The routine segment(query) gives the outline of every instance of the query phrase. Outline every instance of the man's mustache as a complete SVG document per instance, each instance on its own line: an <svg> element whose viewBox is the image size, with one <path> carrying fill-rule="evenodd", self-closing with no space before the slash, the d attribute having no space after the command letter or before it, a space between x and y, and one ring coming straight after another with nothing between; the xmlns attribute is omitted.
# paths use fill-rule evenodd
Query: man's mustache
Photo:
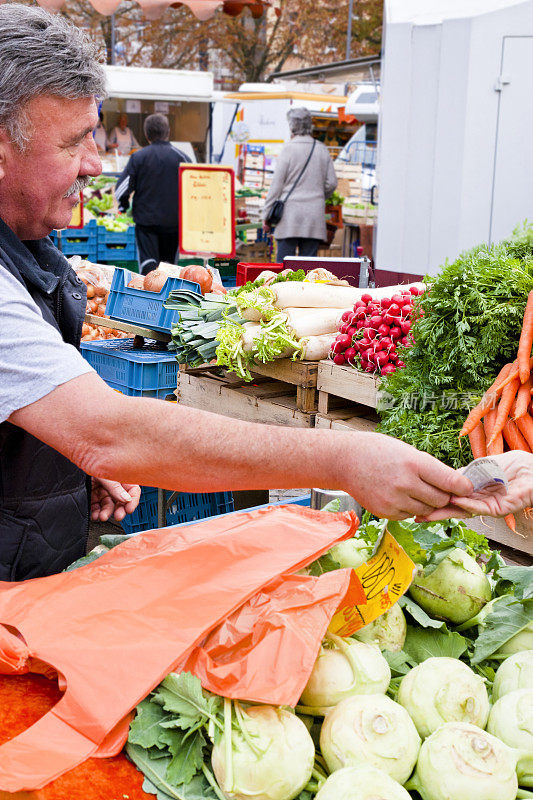
<svg viewBox="0 0 533 800"><path fill-rule="evenodd" d="M69 188L64 195L65 199L79 193L90 184L90 178L87 176L80 178L76 179L75 181Z"/></svg>

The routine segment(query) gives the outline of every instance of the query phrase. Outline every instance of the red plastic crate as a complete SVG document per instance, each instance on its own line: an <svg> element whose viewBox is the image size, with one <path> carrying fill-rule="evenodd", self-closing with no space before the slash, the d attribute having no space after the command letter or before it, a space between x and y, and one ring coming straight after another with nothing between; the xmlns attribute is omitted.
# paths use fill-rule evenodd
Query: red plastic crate
<svg viewBox="0 0 533 800"><path fill-rule="evenodd" d="M280 272L285 268L283 264L271 263L255 263L241 262L237 264L236 275L236 286L244 286L248 281L253 281L265 270L269 270L273 272Z"/></svg>

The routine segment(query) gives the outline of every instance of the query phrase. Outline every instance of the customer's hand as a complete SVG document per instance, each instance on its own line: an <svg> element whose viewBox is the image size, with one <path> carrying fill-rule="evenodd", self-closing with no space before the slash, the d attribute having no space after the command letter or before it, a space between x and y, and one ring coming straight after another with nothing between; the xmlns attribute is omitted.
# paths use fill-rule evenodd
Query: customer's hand
<svg viewBox="0 0 533 800"><path fill-rule="evenodd" d="M393 519L403 519L417 515L430 515L437 509L449 508L452 496L468 497L473 491L472 483L457 471L443 464L433 457L405 443L391 437L373 433L357 434L357 442L351 454L348 446L339 466L340 487L352 495L367 509L378 516Z"/></svg>
<svg viewBox="0 0 533 800"><path fill-rule="evenodd" d="M139 485L121 484L120 482L92 477L91 520L105 522L112 516L119 522L123 520L127 514L133 513L139 504L141 489Z"/></svg>
<svg viewBox="0 0 533 800"><path fill-rule="evenodd" d="M263 223L263 231L268 234L269 233L270 233L272 229L271 225L265 221Z"/></svg>

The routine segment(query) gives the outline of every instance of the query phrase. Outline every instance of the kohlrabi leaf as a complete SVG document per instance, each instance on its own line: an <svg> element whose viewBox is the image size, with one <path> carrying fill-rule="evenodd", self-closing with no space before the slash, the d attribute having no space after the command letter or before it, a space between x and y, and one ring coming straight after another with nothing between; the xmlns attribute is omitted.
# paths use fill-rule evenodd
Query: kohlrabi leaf
<svg viewBox="0 0 533 800"><path fill-rule="evenodd" d="M406 675L415 664L412 658L404 651L394 651L383 650L382 654L388 663L392 674L394 677Z"/></svg>
<svg viewBox="0 0 533 800"><path fill-rule="evenodd" d="M308 570L310 575L317 577L323 574L323 573L340 569L340 564L328 553L326 553L308 566Z"/></svg>
<svg viewBox="0 0 533 800"><path fill-rule="evenodd" d="M443 631L427 628L418 628L408 625L406 639L403 650L417 664L431 657L444 657L459 658L467 649L467 639L457 632Z"/></svg>
<svg viewBox="0 0 533 800"><path fill-rule="evenodd" d="M408 612L413 619L420 625L425 628L445 629L446 623L442 620L438 620L431 617L410 597L405 595L397 601L404 611Z"/></svg>
<svg viewBox="0 0 533 800"><path fill-rule="evenodd" d="M128 738L131 743L147 749L153 747L164 748L165 744L160 740L160 736L163 730L160 726L161 723L170 718L170 714L166 713L161 706L154 703L148 699L144 699L136 708L136 715L131 724Z"/></svg>
<svg viewBox="0 0 533 800"><path fill-rule="evenodd" d="M521 601L512 596L505 595L492 602L490 610L482 619L479 629L479 634L475 642L472 664L477 664L493 655L496 651L533 621L533 600Z"/></svg>
<svg viewBox="0 0 533 800"><path fill-rule="evenodd" d="M506 594L511 593L518 599L529 600L533 600L533 567L521 566L503 566L498 568L497 576L500 580L498 586L500 589L500 581L504 584L501 587Z"/></svg>
<svg viewBox="0 0 533 800"><path fill-rule="evenodd" d="M177 725L183 729L192 728L214 717L220 705L220 699L215 696L205 696L202 691L200 681L190 673L183 672L181 673L170 673L157 688L154 693L154 701L162 706L166 710L175 715Z"/></svg>
<svg viewBox="0 0 533 800"><path fill-rule="evenodd" d="M203 775L195 777L188 785L174 786L166 779L166 773L171 760L170 757L153 759L148 751L128 741L126 745L126 753L136 766L145 776L143 787L149 792L157 791L158 800L166 800L170 798L174 800L216 800L216 795Z"/></svg>
<svg viewBox="0 0 533 800"><path fill-rule="evenodd" d="M196 774L201 772L204 759L203 750L206 744L206 739L200 729L191 734L176 730L166 730L161 736L161 740L167 744L173 757L168 767L166 774L167 780L173 785L189 784Z"/></svg>
<svg viewBox="0 0 533 800"><path fill-rule="evenodd" d="M446 536L441 525L434 529L430 527L422 525L410 520L405 520L401 521L388 521L387 525L387 529L415 563L422 564L426 564L430 553L433 547L446 541Z"/></svg>

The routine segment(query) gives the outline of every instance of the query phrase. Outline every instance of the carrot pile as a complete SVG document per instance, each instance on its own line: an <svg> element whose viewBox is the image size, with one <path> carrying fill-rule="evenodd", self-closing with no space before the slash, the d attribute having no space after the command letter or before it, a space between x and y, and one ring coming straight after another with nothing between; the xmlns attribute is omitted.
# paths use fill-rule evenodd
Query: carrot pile
<svg viewBox="0 0 533 800"><path fill-rule="evenodd" d="M474 458L503 453L505 449L533 452L533 360L531 353L533 342L533 290L528 294L516 360L504 366L491 386L485 393L479 404L471 410L460 432L460 437L468 435ZM504 518L510 529L516 532L515 517L511 514Z"/></svg>

